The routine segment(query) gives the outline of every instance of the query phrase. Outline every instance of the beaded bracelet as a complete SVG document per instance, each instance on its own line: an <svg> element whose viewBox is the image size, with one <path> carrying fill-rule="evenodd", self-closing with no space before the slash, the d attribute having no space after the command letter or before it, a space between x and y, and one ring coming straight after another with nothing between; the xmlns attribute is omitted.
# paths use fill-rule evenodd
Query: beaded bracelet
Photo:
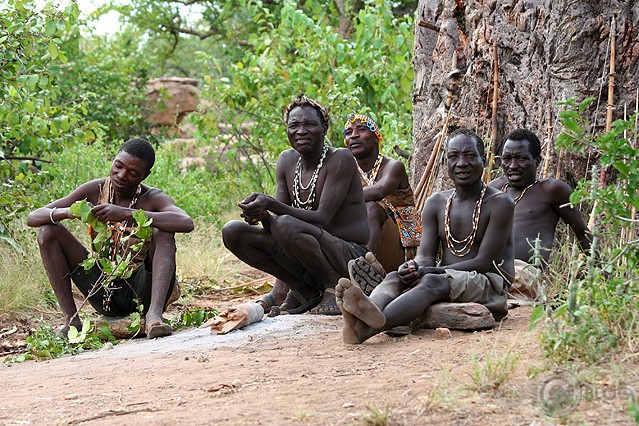
<svg viewBox="0 0 639 426"><path fill-rule="evenodd" d="M57 209L57 207L53 207L50 211L49 217L52 224L57 224L60 222L53 219L53 214Z"/></svg>

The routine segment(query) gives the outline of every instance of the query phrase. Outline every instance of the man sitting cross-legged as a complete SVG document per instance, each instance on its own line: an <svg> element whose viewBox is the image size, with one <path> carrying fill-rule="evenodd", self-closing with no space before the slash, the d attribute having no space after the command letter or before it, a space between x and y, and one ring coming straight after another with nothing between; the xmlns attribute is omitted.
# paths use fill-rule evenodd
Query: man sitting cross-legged
<svg viewBox="0 0 639 426"><path fill-rule="evenodd" d="M358 344L379 333L399 325L407 324L420 316L432 304L438 302L477 302L487 307L498 322L507 314L507 286L514 273L513 261L514 253L512 232L513 200L497 189L484 185L481 179L485 160L483 141L473 132L467 129L459 129L451 134L448 140L447 163L449 176L455 185L454 189L433 194L427 201L423 213L423 234L416 258L401 265L398 271L389 273L367 298L360 288L347 279L340 279L336 291L336 299L344 318L343 338L345 343ZM441 263L436 265L437 257L441 250Z"/></svg>
<svg viewBox="0 0 639 426"><path fill-rule="evenodd" d="M515 237L515 281L509 291L515 299L532 300L538 296L538 275L540 271L531 265L534 261L534 249L536 245L543 260L541 267L546 265L550 258L556 227L560 218L569 225L576 236L582 251L590 250L591 235L578 208L569 206L569 198L572 192L571 188L562 180L551 178L537 181L537 169L541 161L541 148L539 138L527 129L516 129L508 135L502 149L501 160L504 176L493 181L489 185L499 189L511 196L515 203L515 211L513 223L513 229Z"/></svg>
<svg viewBox="0 0 639 426"><path fill-rule="evenodd" d="M274 288L260 303L265 309L281 304L280 309L292 313L302 313L312 308L312 313L331 315L341 314L335 303L334 288L339 278L348 276L347 262L365 254L369 233L363 194L355 161L349 150L330 148L324 141L330 121L328 111L317 102L302 95L296 99L286 108L285 117L288 138L292 148L281 153L276 168L277 191L274 197L254 192L239 203L245 221L231 221L224 226L222 233L225 246L244 262L276 277ZM285 301L277 299L287 294Z"/></svg>
<svg viewBox="0 0 639 426"><path fill-rule="evenodd" d="M143 185L142 181L150 174L155 160L155 152L150 142L136 137L124 143L113 161L109 177L93 180L82 185L68 195L34 211L28 216L27 225L40 228L37 237L44 267L65 318L61 333L66 335L71 324L80 330L82 326L72 294L71 279L85 296L97 290L88 300L97 311L106 316L125 316L137 311L139 303L143 305L146 318L146 333L149 338L165 336L172 333L171 326L163 322L162 314L175 286L175 232L192 232L194 226L192 220L183 210L176 206L170 197L158 189ZM92 211L96 219L111 226L112 232L109 255L126 257L127 253L118 251L125 249L117 245L122 231L134 223L133 212L140 208L151 219L153 231L150 243L145 245L130 262L137 268L130 278L113 282L105 288L93 289L103 272L97 264L87 272L79 265L87 256L87 250L60 221L78 218L69 210L72 203L85 199L94 206Z"/></svg>
<svg viewBox="0 0 639 426"><path fill-rule="evenodd" d="M411 241L407 243L405 249L396 220L398 215L410 216L409 223L404 222L407 228L403 232L412 233L417 244L421 233L421 227L416 215L412 215L414 206L414 196L404 164L380 153L380 148L383 138L375 121L366 115L353 113L348 115L343 132L345 144L356 159L366 202L370 236L367 246L386 271L394 271L405 261L414 257L416 244Z"/></svg>

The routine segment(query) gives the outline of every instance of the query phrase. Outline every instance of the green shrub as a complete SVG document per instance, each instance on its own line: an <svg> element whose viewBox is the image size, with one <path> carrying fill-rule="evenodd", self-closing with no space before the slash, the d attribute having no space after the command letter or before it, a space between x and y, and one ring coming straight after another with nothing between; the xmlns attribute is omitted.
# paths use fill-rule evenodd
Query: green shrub
<svg viewBox="0 0 639 426"><path fill-rule="evenodd" d="M592 214L599 220L592 232L594 236L591 252L586 258L577 258L565 266L564 293L560 294L554 306L547 304L536 307L531 320L532 324L546 317L541 336L541 342L546 354L561 360L579 359L590 363L602 362L614 348L634 345L639 334L639 286L635 269L639 260L639 242L636 238L637 233L635 217L639 202L637 191L639 187L639 151L636 147L637 136L636 117L613 122L611 131L598 133L591 130L593 126L583 117L592 99L587 99L578 105L574 100L565 102L567 109L561 112L559 118L563 128L557 144L577 152L593 151L600 154L600 165L616 176L615 182L599 186L597 169L593 170L591 179L582 179L571 197L571 203L590 202L596 207Z"/></svg>

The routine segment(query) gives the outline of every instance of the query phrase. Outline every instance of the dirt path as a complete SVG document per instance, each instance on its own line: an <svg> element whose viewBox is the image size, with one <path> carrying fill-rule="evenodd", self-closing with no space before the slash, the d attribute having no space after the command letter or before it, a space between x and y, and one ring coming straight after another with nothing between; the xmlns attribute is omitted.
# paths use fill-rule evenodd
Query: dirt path
<svg viewBox="0 0 639 426"><path fill-rule="evenodd" d="M535 335L527 331L530 308L513 309L499 329L477 333L453 332L450 338L439 338L434 330L423 330L402 339L379 335L359 347L341 344L341 318L306 315L276 317L225 336L213 336L207 330L189 329L163 339L129 341L114 348L45 362L26 362L0 368L0 383L5 391L0 406L0 422L7 425L44 424L82 424L111 425L150 424L159 425L192 424L266 425L281 424L343 425L354 424L546 424L554 421L540 412L535 383L542 379L528 379L529 372L541 369L542 364ZM588 406L580 406L573 419L593 423L624 422L627 417L621 406L615 413L600 407L589 413ZM505 383L496 390L471 391L473 373L491 370L507 372ZM505 367L483 367L499 360L511 360L516 364L512 373Z"/></svg>

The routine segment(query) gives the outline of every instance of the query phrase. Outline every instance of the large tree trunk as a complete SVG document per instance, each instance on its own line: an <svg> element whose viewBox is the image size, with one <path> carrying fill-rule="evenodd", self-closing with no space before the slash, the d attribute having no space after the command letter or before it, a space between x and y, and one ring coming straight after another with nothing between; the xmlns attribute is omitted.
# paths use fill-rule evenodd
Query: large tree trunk
<svg viewBox="0 0 639 426"><path fill-rule="evenodd" d="M600 1L532 0L511 2L460 0L419 0L415 42L414 138L415 145L412 166L413 184L417 185L433 148L435 137L442 128L446 96L446 75L450 72L453 54L457 55L457 66L462 72L462 88L452 106L449 129L457 127L471 127L487 140L491 140L492 123L496 122L496 139L500 145L508 133L519 126L535 132L545 144L549 117L554 126L553 141L558 131L557 114L560 108L556 102L574 97L579 101L589 96L597 97L596 123L604 127L606 114L611 18L616 17L616 61L615 118L622 118L625 104L630 114L634 112L636 92L639 82L639 1ZM563 160L561 177L571 183L583 177L595 159L571 156ZM494 121L492 111L493 89L493 44L498 48L498 110ZM448 187L444 168L440 166L434 191ZM557 154L553 151L550 173L554 176L557 168Z"/></svg>

